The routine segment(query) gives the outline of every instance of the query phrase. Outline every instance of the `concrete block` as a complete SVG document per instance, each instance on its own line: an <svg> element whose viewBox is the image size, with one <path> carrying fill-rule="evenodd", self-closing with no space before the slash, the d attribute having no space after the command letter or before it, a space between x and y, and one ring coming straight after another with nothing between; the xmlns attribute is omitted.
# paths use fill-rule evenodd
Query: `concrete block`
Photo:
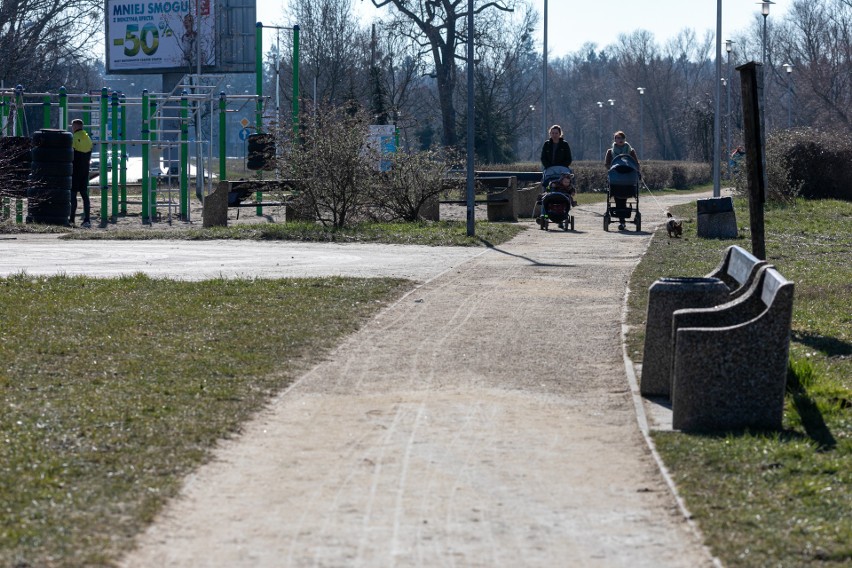
<svg viewBox="0 0 852 568"><path fill-rule="evenodd" d="M212 192L204 198L202 213L203 227L227 226L228 208L228 196L230 184L226 181L220 181Z"/></svg>

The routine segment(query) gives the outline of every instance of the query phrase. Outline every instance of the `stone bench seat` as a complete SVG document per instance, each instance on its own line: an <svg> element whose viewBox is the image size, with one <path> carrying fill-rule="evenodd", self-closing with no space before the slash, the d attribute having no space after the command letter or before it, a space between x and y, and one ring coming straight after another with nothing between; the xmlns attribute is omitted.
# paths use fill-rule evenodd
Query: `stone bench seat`
<svg viewBox="0 0 852 568"><path fill-rule="evenodd" d="M758 269L756 278L743 295L729 302L709 308L683 309L674 311L672 321L673 362L672 385L672 408L673 428L688 431L738 430L748 428L777 430L781 428L788 361L794 286L772 267L765 265Z"/></svg>
<svg viewBox="0 0 852 568"><path fill-rule="evenodd" d="M738 245L733 245L726 248L720 263L712 272L706 275L707 278L717 278L723 281L731 291L728 299L733 300L745 293L754 281L760 267L766 265L767 261L759 259Z"/></svg>

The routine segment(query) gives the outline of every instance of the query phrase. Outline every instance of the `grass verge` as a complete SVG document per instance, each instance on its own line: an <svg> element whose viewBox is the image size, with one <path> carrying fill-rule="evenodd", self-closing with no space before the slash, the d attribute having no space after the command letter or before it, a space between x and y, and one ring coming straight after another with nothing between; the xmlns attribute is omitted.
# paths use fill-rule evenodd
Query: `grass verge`
<svg viewBox="0 0 852 568"><path fill-rule="evenodd" d="M713 550L726 566L849 566L852 562L852 353L852 262L852 203L831 200L815 201L800 200L788 205L766 205L766 259L796 284L788 382L783 431L777 433L743 432L720 435L690 435L674 432L656 432L653 438L689 508L701 526ZM736 214L744 238L732 240L697 239L695 232L694 204L672 209L684 221L684 239L668 239L664 228L659 229L630 282L628 351L635 362L641 361L648 288L657 278L671 276L699 276L710 272L720 260L723 248L736 243L750 250L747 202L735 199Z"/></svg>
<svg viewBox="0 0 852 568"><path fill-rule="evenodd" d="M307 367L322 359L344 334L353 332L371 315L410 287L407 281L391 279L327 279L171 281L138 276L106 280L18 275L0 280L0 387L4 409L0 417L0 566L110 566L169 497L174 496L185 474L206 460L216 441L239 431L240 425Z"/></svg>

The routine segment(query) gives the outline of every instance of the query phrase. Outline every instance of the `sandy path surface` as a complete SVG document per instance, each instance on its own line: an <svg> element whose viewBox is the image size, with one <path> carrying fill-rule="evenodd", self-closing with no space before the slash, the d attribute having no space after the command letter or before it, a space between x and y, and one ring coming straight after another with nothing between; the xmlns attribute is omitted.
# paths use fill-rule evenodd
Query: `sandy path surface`
<svg viewBox="0 0 852 568"><path fill-rule="evenodd" d="M213 461L188 478L182 493L139 540L139 548L122 561L125 567L178 566L511 566L700 567L714 562L681 514L641 435L622 358L621 319L625 283L648 243L648 233L603 233L599 213L576 209L576 232L530 230L503 246L475 255L433 278L378 315L276 399L236 439L222 443ZM663 213L656 202L643 202L644 227L662 223ZM660 205L690 198L670 197Z"/></svg>

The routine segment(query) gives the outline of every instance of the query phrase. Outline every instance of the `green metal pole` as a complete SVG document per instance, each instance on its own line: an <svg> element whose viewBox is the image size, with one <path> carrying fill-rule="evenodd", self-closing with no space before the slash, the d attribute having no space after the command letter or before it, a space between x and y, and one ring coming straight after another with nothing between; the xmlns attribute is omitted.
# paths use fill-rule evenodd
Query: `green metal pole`
<svg viewBox="0 0 852 568"><path fill-rule="evenodd" d="M121 199L121 214L127 216L127 157L126 130L127 126L126 111L126 98L123 93L119 95L120 113L120 137L121 141L120 150L120 177Z"/></svg>
<svg viewBox="0 0 852 568"><path fill-rule="evenodd" d="M148 90L144 89L142 93L142 106L141 110L142 116L142 122L141 126L142 130L142 184L141 188L142 212L142 220L143 224L150 224L149 195L149 179L150 175L149 166L149 150L150 146L148 142L150 133L148 121L149 119L149 97Z"/></svg>
<svg viewBox="0 0 852 568"><path fill-rule="evenodd" d="M23 136L24 112L23 92L24 92L23 86L19 84L15 87L16 107L16 117L15 130L16 136Z"/></svg>
<svg viewBox="0 0 852 568"><path fill-rule="evenodd" d="M112 199L111 215L113 221L117 221L119 200L118 173L120 165L119 146L118 142L119 138L119 99L117 90L111 93L111 152L112 156L111 165L111 177Z"/></svg>
<svg viewBox="0 0 852 568"><path fill-rule="evenodd" d="M9 111L6 95L3 95L0 99L0 117L2 117L4 126L6 123L6 117ZM4 197L2 205L2 219L8 219L10 213L9 204L10 202L8 197Z"/></svg>
<svg viewBox="0 0 852 568"><path fill-rule="evenodd" d="M263 107L263 59L262 32L263 26L261 22L257 22L256 27L256 132L261 134L263 127L263 119L262 115ZM258 190L256 193L256 202L262 203L262 191ZM256 208L256 216L262 216L264 210L259 204ZM258 179L262 178L262 171L258 171Z"/></svg>
<svg viewBox="0 0 852 568"><path fill-rule="evenodd" d="M180 138L181 142L180 151L180 165L181 169L180 182L180 215L183 220L188 220L188 153L188 102L187 91L184 90L181 95L180 122Z"/></svg>
<svg viewBox="0 0 852 568"><path fill-rule="evenodd" d="M157 105L156 96L149 100L150 109L149 116L149 131L152 147L157 140L157 134L156 130L158 124L156 115ZM155 176L151 176L150 183L150 203L151 223L156 218L157 210L157 190L158 178ZM159 153L157 153L156 171L159 173L161 164L159 160Z"/></svg>
<svg viewBox="0 0 852 568"><path fill-rule="evenodd" d="M90 135L94 134L93 130L92 121L92 116L91 107L92 99L88 94L83 96L83 105L82 118L84 122L85 127L90 134Z"/></svg>
<svg viewBox="0 0 852 568"><path fill-rule="evenodd" d="M300 29L299 25L294 25L293 30L293 56L292 101L292 120L294 141L298 142L299 136L299 97L300 93L299 80L300 50Z"/></svg>
<svg viewBox="0 0 852 568"><path fill-rule="evenodd" d="M108 90L105 86L101 91L100 104L100 126L99 157L101 200L101 224L106 227L108 220L108 190L107 165L108 157L107 136L107 129L109 102L109 95Z"/></svg>
<svg viewBox="0 0 852 568"><path fill-rule="evenodd" d="M16 112L14 118L15 122L14 126L15 136L23 136L24 112L23 94L24 90L22 85L18 84L15 88ZM17 198L15 203L16 219L16 223L23 223L23 199Z"/></svg>
<svg viewBox="0 0 852 568"><path fill-rule="evenodd" d="M227 176L226 135L227 123L226 119L227 99L225 92L220 92L219 105L219 181L225 181Z"/></svg>
<svg viewBox="0 0 852 568"><path fill-rule="evenodd" d="M60 129L67 130L69 122L68 117L68 102L67 89L62 85L59 90L59 109L60 107L59 126Z"/></svg>
<svg viewBox="0 0 852 568"><path fill-rule="evenodd" d="M9 115L9 98L4 94L0 99L0 117L2 117L4 127L7 123L6 121ZM8 219L11 212L9 205L11 202L8 197L3 197L3 219ZM5 129L1 134L5 133Z"/></svg>
<svg viewBox="0 0 852 568"><path fill-rule="evenodd" d="M51 124L51 99L50 95L43 95L43 128L50 128Z"/></svg>

